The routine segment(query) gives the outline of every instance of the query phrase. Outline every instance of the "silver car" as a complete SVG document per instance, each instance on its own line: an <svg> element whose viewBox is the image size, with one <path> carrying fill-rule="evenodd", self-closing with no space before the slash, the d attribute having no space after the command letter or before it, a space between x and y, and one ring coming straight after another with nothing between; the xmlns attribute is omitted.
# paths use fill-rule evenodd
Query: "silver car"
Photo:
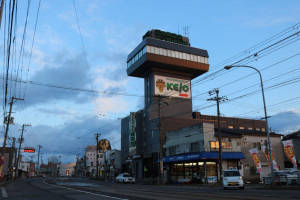
<svg viewBox="0 0 300 200"><path fill-rule="evenodd" d="M130 174L124 173L119 174L116 178L116 182L123 183L135 183L135 178L133 178Z"/></svg>
<svg viewBox="0 0 300 200"><path fill-rule="evenodd" d="M242 189L243 191L244 187L244 183L239 171L235 170L224 170L223 175L223 188L224 190L228 188L233 188Z"/></svg>

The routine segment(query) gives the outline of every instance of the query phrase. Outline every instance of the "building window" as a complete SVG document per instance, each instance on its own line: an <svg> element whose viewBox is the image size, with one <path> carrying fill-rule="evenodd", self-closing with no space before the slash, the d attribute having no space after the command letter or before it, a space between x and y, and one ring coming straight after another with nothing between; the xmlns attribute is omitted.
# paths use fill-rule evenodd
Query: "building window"
<svg viewBox="0 0 300 200"><path fill-rule="evenodd" d="M169 147L169 155L175 155L176 153L176 146L173 146Z"/></svg>
<svg viewBox="0 0 300 200"><path fill-rule="evenodd" d="M261 131L265 132L265 128L262 128Z"/></svg>
<svg viewBox="0 0 300 200"><path fill-rule="evenodd" d="M244 141L242 143L243 146L248 146L248 142Z"/></svg>
<svg viewBox="0 0 300 200"><path fill-rule="evenodd" d="M241 126L238 128L243 130L246 129L242 126Z"/></svg>
<svg viewBox="0 0 300 200"><path fill-rule="evenodd" d="M256 131L260 131L260 128L256 128Z"/></svg>
<svg viewBox="0 0 300 200"><path fill-rule="evenodd" d="M229 129L233 129L233 126L228 126Z"/></svg>
<svg viewBox="0 0 300 200"><path fill-rule="evenodd" d="M199 142L193 142L195 143L191 143L190 146L190 151L193 152L199 152L200 151L200 147Z"/></svg>
<svg viewBox="0 0 300 200"><path fill-rule="evenodd" d="M93 162L91 162L91 166L93 166Z"/></svg>
<svg viewBox="0 0 300 200"><path fill-rule="evenodd" d="M219 142L215 141L211 141L210 143L211 149L211 151L215 151L219 149ZM232 142L222 142L222 148L225 149L232 149Z"/></svg>
<svg viewBox="0 0 300 200"><path fill-rule="evenodd" d="M249 127L248 130L253 130L253 128Z"/></svg>
<svg viewBox="0 0 300 200"><path fill-rule="evenodd" d="M241 142L236 142L237 147L238 146L241 146Z"/></svg>
<svg viewBox="0 0 300 200"><path fill-rule="evenodd" d="M256 175L257 173L256 167L254 166L250 166L250 175Z"/></svg>
<svg viewBox="0 0 300 200"><path fill-rule="evenodd" d="M259 142L254 142L252 143L253 147L254 148L258 148L256 149L261 150L261 143Z"/></svg>

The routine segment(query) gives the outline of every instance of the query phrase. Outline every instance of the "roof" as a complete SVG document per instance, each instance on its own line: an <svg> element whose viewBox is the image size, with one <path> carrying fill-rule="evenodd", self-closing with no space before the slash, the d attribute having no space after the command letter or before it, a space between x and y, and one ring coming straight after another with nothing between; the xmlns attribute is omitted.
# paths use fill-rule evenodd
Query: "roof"
<svg viewBox="0 0 300 200"><path fill-rule="evenodd" d="M246 135L253 136L267 136L267 133L263 131L250 130L246 129L235 129L225 128L221 128L222 133L226 133L225 134L238 136L238 135L242 136ZM271 131L270 136L279 137L283 136L282 134L278 134L274 132L272 132ZM218 128L215 128L216 131L216 135L218 135L218 131L217 133Z"/></svg>
<svg viewBox="0 0 300 200"><path fill-rule="evenodd" d="M188 161L208 159L214 159L212 160L218 159L218 156L219 152L198 152L196 153L191 153L178 155L168 156L163 158L163 162L165 163L178 162ZM245 159L245 157L243 153L241 152L222 152L222 159L230 159L234 160Z"/></svg>
<svg viewBox="0 0 300 200"><path fill-rule="evenodd" d="M300 130L299 130L295 132L284 136L283 139L283 140L287 140L291 139L300 138Z"/></svg>
<svg viewBox="0 0 300 200"><path fill-rule="evenodd" d="M175 43L165 41L156 39L154 38L147 37L129 54L127 58L127 62L140 51L143 47L147 45L163 48L187 53L209 58L207 50L205 50L193 47L183 45Z"/></svg>

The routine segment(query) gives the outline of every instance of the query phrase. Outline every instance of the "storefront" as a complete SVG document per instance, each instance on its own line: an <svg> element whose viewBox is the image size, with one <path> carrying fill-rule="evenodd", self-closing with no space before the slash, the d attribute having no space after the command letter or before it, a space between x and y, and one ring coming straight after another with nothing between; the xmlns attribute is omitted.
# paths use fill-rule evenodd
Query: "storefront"
<svg viewBox="0 0 300 200"><path fill-rule="evenodd" d="M168 182L175 183L212 183L217 182L218 178L218 152L203 152L199 153L192 153L180 155L169 156L164 158L164 163L168 172L167 177ZM245 158L242 152L222 152L223 159L223 163L226 162L228 167L226 168L231 168L238 169L238 161Z"/></svg>

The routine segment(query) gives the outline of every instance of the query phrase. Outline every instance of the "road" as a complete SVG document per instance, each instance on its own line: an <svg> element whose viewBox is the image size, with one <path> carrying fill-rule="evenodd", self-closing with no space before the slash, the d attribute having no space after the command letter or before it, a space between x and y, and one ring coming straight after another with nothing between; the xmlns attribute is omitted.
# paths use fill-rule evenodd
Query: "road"
<svg viewBox="0 0 300 200"><path fill-rule="evenodd" d="M228 199L234 199L257 200L262 199L266 200L287 199L300 199L300 190L273 190L250 188L250 186L246 186L245 190L223 190L219 187L208 187L189 185L167 185L163 186L153 185L127 184L122 184L107 182L103 182L80 178L48 178L50 179L34 178L36 179L31 179L15 181L1 187L1 192L0 199L25 200L83 200L87 199L91 200L95 199L100 200L123 200L128 199L132 200L141 199L150 199L165 200L184 199L189 200L198 199L196 200L207 199L221 200Z"/></svg>

